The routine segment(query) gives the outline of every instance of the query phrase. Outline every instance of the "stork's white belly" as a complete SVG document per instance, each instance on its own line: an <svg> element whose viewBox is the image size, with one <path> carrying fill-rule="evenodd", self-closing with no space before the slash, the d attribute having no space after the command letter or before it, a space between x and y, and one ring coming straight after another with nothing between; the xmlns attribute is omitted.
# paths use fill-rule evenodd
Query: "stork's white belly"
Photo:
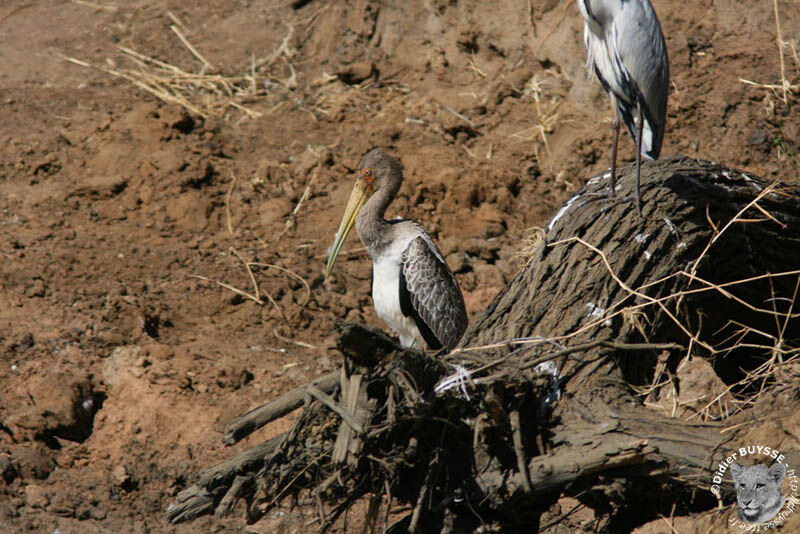
<svg viewBox="0 0 800 534"><path fill-rule="evenodd" d="M403 315L400 305L399 290L399 285L402 251L408 243L399 243L393 247L388 252L373 260L373 282L372 295L377 315L398 335L402 346L421 350L423 346L423 339L413 319Z"/></svg>

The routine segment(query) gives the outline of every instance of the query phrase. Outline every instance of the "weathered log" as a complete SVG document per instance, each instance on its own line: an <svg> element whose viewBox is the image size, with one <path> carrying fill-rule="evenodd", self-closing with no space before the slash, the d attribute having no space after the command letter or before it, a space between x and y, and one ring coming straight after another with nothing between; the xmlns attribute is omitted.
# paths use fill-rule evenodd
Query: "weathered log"
<svg viewBox="0 0 800 534"><path fill-rule="evenodd" d="M391 531L467 532L490 525L502 530L536 529L541 513L562 493L574 495L607 519L607 528L623 530L658 514L668 514L660 499L643 502L641 496L669 486L700 509L717 503L708 496L696 496L721 453L719 448L736 433L721 435L716 424L690 425L645 408L630 386L650 384L660 354L671 367L688 355L708 357L723 380L731 384L772 354L800 346L800 314L796 308L800 263L800 196L797 188L771 186L756 178L712 163L684 158L669 158L643 164L643 217L627 203L612 204L587 196L605 192L606 180L598 176L558 211L526 265L468 330L458 349L438 360L402 350L385 337L356 327L345 328L339 343L351 376L363 374L358 390L368 397L369 409L361 412L355 426L348 420L366 400L311 402L276 451L263 461L255 495L242 480L234 489L257 504L255 514L263 513L283 497L309 490L316 497L323 531L360 495L386 493L413 511ZM338 436L358 434L357 446L331 460ZM620 170L619 196L631 194L633 179L631 166ZM635 517L613 509L620 502L642 506ZM328 515L322 501L338 503ZM774 332L778 324L777 344L763 334Z"/></svg>
<svg viewBox="0 0 800 534"><path fill-rule="evenodd" d="M528 267L517 275L465 334L461 345L481 346L504 340L536 336L553 337L569 335L571 344L600 339L612 339L618 342L636 342L644 340L635 321L627 319L621 310L635 306L651 322L647 329L648 340L688 342L693 338L706 353L725 348L719 345L731 332L731 320L765 331L775 331L775 312L768 303L774 294L792 297L800 266L800 189L785 186L767 190L768 185L755 177L704 161L673 157L643 165L643 214L640 219L627 202L610 207L597 200L585 201L586 193L601 194L606 186L605 177L596 177L562 207L548 225L544 240L531 256ZM627 379L635 383L649 382L653 356L638 355L618 362ZM618 196L631 193L630 165L624 169ZM727 286L724 291L709 289L709 284L727 284L769 274L773 277ZM738 368L749 357L744 355L733 364ZM800 335L800 327L793 330L795 342ZM731 371L725 377L732 381L736 372ZM681 298L681 291L696 291ZM747 305L760 307L757 313ZM563 371L572 372L573 364ZM647 304L661 298L659 304Z"/></svg>

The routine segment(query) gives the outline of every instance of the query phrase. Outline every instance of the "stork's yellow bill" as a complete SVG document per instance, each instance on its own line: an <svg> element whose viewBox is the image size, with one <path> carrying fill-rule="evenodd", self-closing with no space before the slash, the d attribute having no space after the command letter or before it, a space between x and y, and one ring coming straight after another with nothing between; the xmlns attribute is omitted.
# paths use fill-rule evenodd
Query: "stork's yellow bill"
<svg viewBox="0 0 800 534"><path fill-rule="evenodd" d="M336 233L334 243L328 250L328 259L325 271L325 279L329 277L341 248L353 226L357 216L361 208L365 202L374 192L372 184L373 180L371 175L367 176L362 175L357 178L356 182L349 198L347 206L338 230Z"/></svg>

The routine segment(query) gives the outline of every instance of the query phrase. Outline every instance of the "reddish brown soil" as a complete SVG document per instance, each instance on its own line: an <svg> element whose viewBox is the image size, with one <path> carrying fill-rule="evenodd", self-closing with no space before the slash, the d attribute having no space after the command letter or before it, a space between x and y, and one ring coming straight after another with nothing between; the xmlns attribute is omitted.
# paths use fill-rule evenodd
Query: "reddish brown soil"
<svg viewBox="0 0 800 534"><path fill-rule="evenodd" d="M389 214L416 218L433 233L457 275L473 318L523 264L519 256L531 227L544 226L557 207L591 175L608 166L610 108L597 82L587 80L580 18L574 0L535 2L339 2L134 0L130 2L13 1L0 6L0 382L0 523L2 531L125 532L243 530L242 509L230 519L204 518L188 526L170 527L163 519L166 506L193 473L290 426L291 420L278 421L231 449L221 445L220 431L229 419L336 366L338 353L329 349L337 323L345 319L379 325L369 298L369 261L354 236L327 287L320 273L351 186L353 168L368 147L383 146L404 160L406 181ZM772 1L655 1L670 51L672 82L664 154L679 153L713 160L769 178L797 181L800 114L785 105L779 92L742 83L741 78L764 84L781 83ZM136 68L120 45L195 73L203 66L169 27L177 22L186 38L224 77L250 76L255 61L255 93L246 81L236 81L246 94L236 100L262 116L250 119L234 106L206 119L159 100L125 80L66 61L67 56L108 68ZM313 510L272 515L249 530L266 532L313 531ZM779 1L784 39L800 36L800 12L794 2ZM253 268L262 304L199 277L205 277L255 295L244 260L271 265ZM634 146L625 132L621 144L621 159L630 161ZM786 78L797 84L797 63L786 54ZM196 106L214 100L198 89Z"/></svg>

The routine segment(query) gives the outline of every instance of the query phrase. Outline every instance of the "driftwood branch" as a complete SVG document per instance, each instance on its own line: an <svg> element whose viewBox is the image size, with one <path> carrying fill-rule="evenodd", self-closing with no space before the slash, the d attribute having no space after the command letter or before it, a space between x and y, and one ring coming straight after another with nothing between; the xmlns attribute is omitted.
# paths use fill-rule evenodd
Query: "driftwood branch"
<svg viewBox="0 0 800 534"><path fill-rule="evenodd" d="M361 424L353 418L353 417L346 409L339 405L328 396L312 385L308 387L308 393L337 414L354 431L358 434L362 434L364 430Z"/></svg>
<svg viewBox="0 0 800 534"><path fill-rule="evenodd" d="M193 519L202 515L213 513L218 509L222 512L230 510L233 500L239 496L241 488L248 482L252 482L254 473L258 471L264 464L266 458L275 451L287 434L281 434L239 454L228 460L201 472L198 476L198 480L193 485L179 493L176 499L176 503L170 505L167 512L167 520L173 523L177 523ZM222 502L233 486L238 486L229 499Z"/></svg>
<svg viewBox="0 0 800 534"><path fill-rule="evenodd" d="M232 445L272 421L292 412L302 406L309 387L313 386L323 393L330 394L335 391L339 384L338 378L339 374L337 370L327 374L306 385L295 388L277 399L264 404L229 422L226 427L222 440L226 445Z"/></svg>

